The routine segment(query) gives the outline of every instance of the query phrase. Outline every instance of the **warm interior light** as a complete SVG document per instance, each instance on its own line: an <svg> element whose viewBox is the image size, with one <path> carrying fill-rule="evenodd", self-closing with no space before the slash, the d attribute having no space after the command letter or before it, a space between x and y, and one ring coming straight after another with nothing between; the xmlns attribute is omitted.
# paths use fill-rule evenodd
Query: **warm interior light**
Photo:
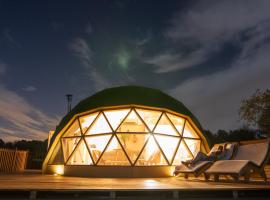
<svg viewBox="0 0 270 200"><path fill-rule="evenodd" d="M200 150L201 140L189 122L183 118L170 113L140 108L125 109L105 110L101 112L97 112L79 117L79 120L75 120L63 135L61 139L61 144L64 156L64 160L67 165L130 165L134 164L138 166L169 165L178 165L184 160L190 159ZM56 170L56 174L61 174L63 169Z"/></svg>
<svg viewBox="0 0 270 200"><path fill-rule="evenodd" d="M54 168L55 174L56 175L63 175L64 173L64 166L62 165L55 165L55 170Z"/></svg>

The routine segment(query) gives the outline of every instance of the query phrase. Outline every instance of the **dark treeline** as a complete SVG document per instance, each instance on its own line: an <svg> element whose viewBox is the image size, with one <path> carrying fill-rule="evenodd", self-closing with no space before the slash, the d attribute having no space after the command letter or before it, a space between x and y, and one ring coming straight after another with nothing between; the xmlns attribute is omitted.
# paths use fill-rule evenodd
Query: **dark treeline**
<svg viewBox="0 0 270 200"><path fill-rule="evenodd" d="M39 141L35 140L29 141L24 140L12 142L7 142L5 143L1 138L0 141L0 148L15 149L21 150L25 150L29 151L29 154L27 168L30 169L40 169L47 152L47 140L43 141ZM209 143L209 146L212 147L215 143L231 142L235 141L236 142L240 141L258 139L260 138L260 133L259 135L257 131L245 128L241 128L241 129L234 130L232 131L218 130L217 133L213 133L209 131L208 130L204 131L204 134Z"/></svg>
<svg viewBox="0 0 270 200"><path fill-rule="evenodd" d="M241 141L259 139L264 137L257 131L246 128L240 128L242 129L238 129L229 131L222 130L218 130L217 133L213 134L211 131L207 130L204 131L204 134L209 143L210 148L211 147L215 144L217 143L230 142L237 142Z"/></svg>

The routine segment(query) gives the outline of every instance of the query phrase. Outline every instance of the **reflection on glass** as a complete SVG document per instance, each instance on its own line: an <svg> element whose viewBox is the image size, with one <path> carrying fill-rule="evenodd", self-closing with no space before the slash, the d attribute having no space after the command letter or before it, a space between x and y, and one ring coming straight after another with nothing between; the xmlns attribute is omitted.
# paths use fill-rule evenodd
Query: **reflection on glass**
<svg viewBox="0 0 270 200"><path fill-rule="evenodd" d="M103 114L101 112L95 121L94 121L92 125L86 133L86 135L97 134L105 133L109 133L112 132L112 131Z"/></svg>
<svg viewBox="0 0 270 200"><path fill-rule="evenodd" d="M149 134L135 134L127 133L129 134L124 134L120 133L122 134L117 134L117 136L119 139L125 151L129 157L132 162L133 163L134 163L142 149L146 141L149 136Z"/></svg>
<svg viewBox="0 0 270 200"><path fill-rule="evenodd" d="M70 137L77 136L81 136L81 134L79 124L77 119L75 120L74 121L72 125L71 125L65 133L63 137Z"/></svg>
<svg viewBox="0 0 270 200"><path fill-rule="evenodd" d="M148 132L147 128L135 112L133 109L128 116L122 123L120 127L118 128L117 132Z"/></svg>
<svg viewBox="0 0 270 200"><path fill-rule="evenodd" d="M193 158L191 154L190 154L188 150L184 144L182 140L175 156L173 163L173 165L177 165L181 164L181 161L189 160Z"/></svg>
<svg viewBox="0 0 270 200"><path fill-rule="evenodd" d="M166 113L169 118L170 118L171 122L172 122L179 133L180 135L182 132L182 131L184 123L184 119L175 115L169 114L171 113Z"/></svg>
<svg viewBox="0 0 270 200"><path fill-rule="evenodd" d="M136 109L136 110L144 121L150 130L152 131L158 120L161 114L161 112L157 111L153 111L142 109Z"/></svg>
<svg viewBox="0 0 270 200"><path fill-rule="evenodd" d="M131 109L125 109L121 110L115 110L105 111L104 113L106 116L110 124L115 131L119 125L126 116L130 110Z"/></svg>
<svg viewBox="0 0 270 200"><path fill-rule="evenodd" d="M154 131L156 133L160 133L170 135L174 135L179 136L179 135L171 124L166 115L164 114L163 114L156 127Z"/></svg>
<svg viewBox="0 0 270 200"><path fill-rule="evenodd" d="M85 133L85 132L92 123L98 114L97 111L96 113L92 113L92 114L81 117L79 119L81 126L83 134Z"/></svg>
<svg viewBox="0 0 270 200"><path fill-rule="evenodd" d="M82 139L76 148L73 153L70 157L67 163L67 165L88 165L92 164L92 161L89 153L85 144L83 140Z"/></svg>
<svg viewBox="0 0 270 200"><path fill-rule="evenodd" d="M100 136L101 135L97 136L85 137L85 139L87 143L88 147L90 150L92 156L95 163L97 162L101 154L105 148L108 143L108 142L111 137L111 135L104 135Z"/></svg>
<svg viewBox="0 0 270 200"><path fill-rule="evenodd" d="M103 154L101 158L98 163L98 165L130 165L130 163L127 158L123 150L118 142L118 141L115 136L114 136L112 140L110 141L109 145Z"/></svg>
<svg viewBox="0 0 270 200"><path fill-rule="evenodd" d="M188 121L187 121L185 125L185 127L183 137L196 138L200 138L198 136Z"/></svg>
<svg viewBox="0 0 270 200"><path fill-rule="evenodd" d="M168 136L156 135L155 136L160 146L166 157L169 160L170 164L173 157L175 152L180 138Z"/></svg>
<svg viewBox="0 0 270 200"><path fill-rule="evenodd" d="M193 155L194 156L198 155L197 154L200 150L200 140L188 139L184 139L186 143Z"/></svg>
<svg viewBox="0 0 270 200"><path fill-rule="evenodd" d="M66 162L68 158L73 151L75 147L76 147L78 143L81 138L79 137L75 137L77 138L62 138L62 145L64 157L65 162Z"/></svg>
<svg viewBox="0 0 270 200"><path fill-rule="evenodd" d="M136 165L140 166L155 165L167 165L167 163L162 153L158 147L153 137L154 136L150 136L150 137L147 144L144 149L142 153L136 163Z"/></svg>

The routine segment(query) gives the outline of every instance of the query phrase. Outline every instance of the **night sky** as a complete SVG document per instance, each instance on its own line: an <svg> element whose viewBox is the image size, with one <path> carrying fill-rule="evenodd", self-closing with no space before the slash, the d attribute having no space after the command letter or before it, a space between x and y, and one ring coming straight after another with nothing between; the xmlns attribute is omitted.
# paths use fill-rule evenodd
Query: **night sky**
<svg viewBox="0 0 270 200"><path fill-rule="evenodd" d="M247 98L258 89L265 89L270 87L270 0L264 0L184 1L160 1L118 0L74 1L0 0L0 137L6 141L12 141L22 139L45 139L49 130L54 130L62 117L67 113L65 94L70 93L74 95L73 106L84 98L104 88L122 85L139 85L158 88L180 100L196 115L204 128L214 132L220 129L230 130L243 126L238 116L238 110L242 99Z"/></svg>

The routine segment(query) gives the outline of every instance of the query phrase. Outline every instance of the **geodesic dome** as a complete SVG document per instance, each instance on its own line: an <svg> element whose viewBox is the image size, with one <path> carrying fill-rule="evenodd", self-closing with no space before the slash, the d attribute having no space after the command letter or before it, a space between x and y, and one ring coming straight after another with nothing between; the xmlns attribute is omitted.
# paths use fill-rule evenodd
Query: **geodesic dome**
<svg viewBox="0 0 270 200"><path fill-rule="evenodd" d="M208 144L201 131L201 127L196 119L188 109L183 104L169 96L158 90L149 88L134 86L123 86L121 87L106 89L80 102L60 123L52 139L50 149L44 162L43 169L44 172L52 173L54 167L62 165L64 171L72 175L77 173L78 167L81 167L82 174L92 174L90 170L95 171L93 167L115 167L130 167L138 171L137 167L167 167L178 165L184 160L192 159L200 151L207 152L208 148Z"/></svg>

